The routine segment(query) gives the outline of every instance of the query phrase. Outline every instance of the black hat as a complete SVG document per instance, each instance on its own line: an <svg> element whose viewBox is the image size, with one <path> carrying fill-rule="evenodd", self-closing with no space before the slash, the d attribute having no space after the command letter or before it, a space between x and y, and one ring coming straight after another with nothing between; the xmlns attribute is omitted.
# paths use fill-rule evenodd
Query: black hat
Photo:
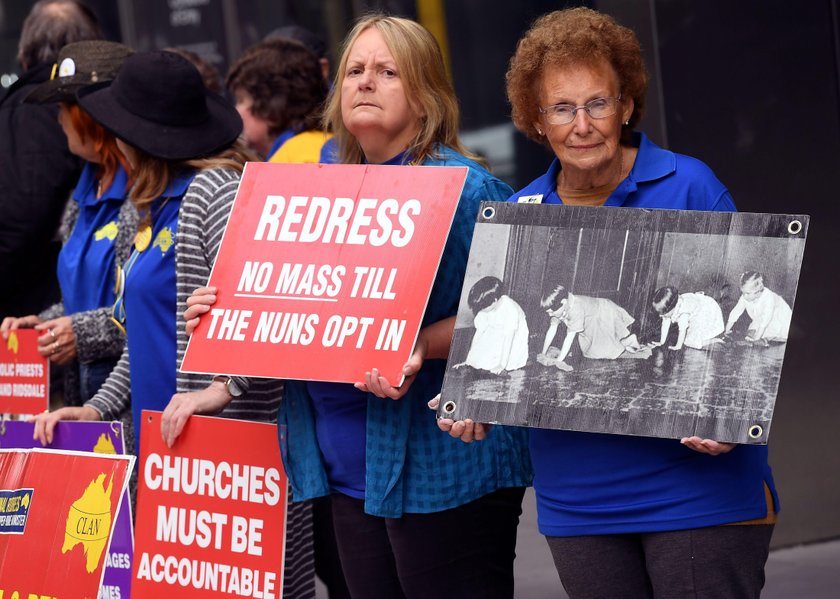
<svg viewBox="0 0 840 599"><path fill-rule="evenodd" d="M242 121L236 109L224 98L207 90L198 71L189 61L171 51L139 52L128 58L114 81L92 85L77 91L78 102L99 124L127 143L155 157L170 160L186 160L210 155L229 146L242 133Z"/></svg>
<svg viewBox="0 0 840 599"><path fill-rule="evenodd" d="M96 40L89 40L67 44L60 50L57 61L53 67L51 79L39 85L25 98L24 102L39 104L61 102L76 102L75 91L91 84L113 80L125 60L134 52L131 48L115 42Z"/></svg>

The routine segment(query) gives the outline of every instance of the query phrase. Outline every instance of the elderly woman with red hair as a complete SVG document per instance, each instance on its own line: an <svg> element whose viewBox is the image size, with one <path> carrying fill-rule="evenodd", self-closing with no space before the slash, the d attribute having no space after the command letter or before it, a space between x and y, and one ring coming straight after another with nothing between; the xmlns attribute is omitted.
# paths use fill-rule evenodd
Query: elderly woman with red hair
<svg viewBox="0 0 840 599"><path fill-rule="evenodd" d="M764 568L778 504L765 445L732 445L694 437L677 440L553 430L533 429L529 435L540 530L546 537L562 582L571 598L634 597L758 597L764 582ZM550 148L556 156L547 172L508 199L513 202L696 210L735 211L729 191L701 161L665 150L634 129L642 117L648 77L635 34L608 16L584 7L553 12L539 18L519 42L506 77L514 125L531 139ZM482 437L487 425L440 420L440 427L465 440Z"/></svg>

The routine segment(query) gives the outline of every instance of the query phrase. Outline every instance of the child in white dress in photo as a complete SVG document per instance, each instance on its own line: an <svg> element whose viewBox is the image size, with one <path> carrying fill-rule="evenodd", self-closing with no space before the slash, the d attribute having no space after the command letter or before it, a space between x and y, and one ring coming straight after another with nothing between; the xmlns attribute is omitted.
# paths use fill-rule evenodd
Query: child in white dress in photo
<svg viewBox="0 0 840 599"><path fill-rule="evenodd" d="M674 286L666 286L657 290L653 297L653 307L662 319L661 334L660 341L652 343L653 347L662 346L666 341L672 324L676 323L679 328L677 343L668 347L672 350L680 350L684 346L696 349L703 349L713 344L723 342L718 337L724 330L722 310L715 299L702 293L679 293Z"/></svg>
<svg viewBox="0 0 840 599"><path fill-rule="evenodd" d="M725 328L725 333L730 334L732 328L746 310L751 322L745 341L766 345L770 342L786 342L791 321L792 311L790 307L782 297L764 286L764 279L762 274L754 271L749 271L742 274L740 279L741 295L736 305L730 313Z"/></svg>
<svg viewBox="0 0 840 599"><path fill-rule="evenodd" d="M528 358L528 341L529 333L525 313L516 301L503 293L503 284L497 277L485 276L471 287L467 300L470 308L475 316L474 321L475 333L466 360L453 368L467 366L496 374L521 369L526 365Z"/></svg>
<svg viewBox="0 0 840 599"><path fill-rule="evenodd" d="M541 305L550 316L550 324L544 340L542 352L536 359L543 365L553 365L562 370L569 371L573 370L572 366L564 362L576 337L584 357L594 359L615 359L627 352L633 353L639 350L639 343L635 334L631 334L628 327L634 322L634 318L623 308L609 299L576 295L569 292L560 284L541 300ZM566 326L567 332L559 351L551 346L561 322Z"/></svg>

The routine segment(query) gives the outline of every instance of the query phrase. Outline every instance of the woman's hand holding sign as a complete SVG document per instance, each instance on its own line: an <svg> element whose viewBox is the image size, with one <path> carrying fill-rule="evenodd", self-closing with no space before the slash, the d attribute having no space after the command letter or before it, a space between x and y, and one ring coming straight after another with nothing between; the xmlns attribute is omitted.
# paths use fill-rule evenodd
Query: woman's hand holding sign
<svg viewBox="0 0 840 599"><path fill-rule="evenodd" d="M221 412L230 402L234 398L228 393L225 383L215 379L209 386L199 391L174 394L163 413L161 420L161 431L162 437L167 446L171 448L185 427L190 417L194 414L212 415Z"/></svg>
<svg viewBox="0 0 840 599"><path fill-rule="evenodd" d="M720 442L710 439L706 439L696 436L682 438L680 442L687 447L697 452L715 456L727 453L737 446L733 443Z"/></svg>
<svg viewBox="0 0 840 599"><path fill-rule="evenodd" d="M193 291L191 296L186 301L188 307L183 316L186 322L185 326L187 335L190 336L198 326L201 316L209 311L211 306L215 303L217 290L215 287L202 287Z"/></svg>
<svg viewBox="0 0 840 599"><path fill-rule="evenodd" d="M8 339L10 331L20 328L34 328L44 333L38 339L38 353L58 365L63 365L68 363L76 357L75 333L72 327L72 320L70 316L64 316L43 322L38 315L30 315L22 317L5 317L0 324L0 336L4 340Z"/></svg>
<svg viewBox="0 0 840 599"><path fill-rule="evenodd" d="M223 382L215 380L207 387L199 391L184 393L178 393L173 396L164 411L161 420L161 432L164 442L171 448L185 427L190 417L194 414L215 414L221 412L233 399ZM187 307L183 315L186 333L189 337L198 326L201 316L209 311L216 300L217 288L209 286L196 289L186 301Z"/></svg>
<svg viewBox="0 0 840 599"><path fill-rule="evenodd" d="M33 439L39 441L43 447L49 445L53 442L54 434L54 430L57 423L62 420L73 421L102 421L101 415L94 409L90 407L84 406L75 407L67 406L51 412L46 412L28 417L26 421L35 424L33 435Z"/></svg>
<svg viewBox="0 0 840 599"><path fill-rule="evenodd" d="M42 322L40 318L36 315L29 315L22 317L16 317L8 316L4 318L0 324L0 335L3 340L7 340L11 331L20 328L30 328L34 327Z"/></svg>
<svg viewBox="0 0 840 599"><path fill-rule="evenodd" d="M478 422L468 419L456 421L451 419L443 418L438 418L437 423L439 429L447 433L454 438L458 438L467 443L484 440L491 429L493 425ZM438 395L428 402L428 407L433 410L437 411L441 397L439 393Z"/></svg>
<svg viewBox="0 0 840 599"><path fill-rule="evenodd" d="M39 353L57 365L64 365L72 361L77 356L75 333L72 327L72 319L69 315L38 323L34 328L44 333L38 339Z"/></svg>
<svg viewBox="0 0 840 599"><path fill-rule="evenodd" d="M383 398L387 397L396 400L404 396L413 382L427 355L427 343L422 339L423 329L421 329L417 342L411 356L402 369L404 379L401 385L394 387L385 377L380 375L379 371L376 367L364 373L365 382L358 382L353 385L361 391L372 393L377 396Z"/></svg>
<svg viewBox="0 0 840 599"><path fill-rule="evenodd" d="M365 373L365 381L353 384L360 391L372 393L378 397L396 399L403 397L413 382L423 363L427 359L447 359L454 331L455 315L442 320L434 323L423 328L419 331L417 341L411 356L403 367L404 380L400 386L392 386L386 378L380 375L378 369L374 368Z"/></svg>

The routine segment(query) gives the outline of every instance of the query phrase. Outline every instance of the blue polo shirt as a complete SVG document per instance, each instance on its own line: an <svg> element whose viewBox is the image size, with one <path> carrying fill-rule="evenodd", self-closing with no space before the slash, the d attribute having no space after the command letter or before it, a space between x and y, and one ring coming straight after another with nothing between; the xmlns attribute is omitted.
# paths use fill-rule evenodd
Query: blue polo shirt
<svg viewBox="0 0 840 599"><path fill-rule="evenodd" d="M126 270L124 300L127 340L130 362L131 401L135 430L140 431L140 417L142 409L163 410L176 391L177 353L176 333L179 322L177 313L175 248L179 209L182 199L195 175L193 170L176 176L161 196L152 203L152 239L148 247L126 262Z"/></svg>
<svg viewBox="0 0 840 599"><path fill-rule="evenodd" d="M641 133L636 133L634 140L638 152L635 163L629 174L618 186L603 205L607 206L694 210L735 211L735 205L730 193L714 175L707 165L696 159L660 148ZM559 160L555 158L547 172L516 193L507 201L552 204L563 203L556 191L556 183L560 168Z"/></svg>
<svg viewBox="0 0 840 599"><path fill-rule="evenodd" d="M680 444L679 440L541 429L531 429L530 440L540 533L549 536L568 536L667 531L719 525L767 516L764 482L771 488L777 508L778 502L769 465L767 445L741 445L724 455L712 456L696 452ZM707 166L698 160L659 148L642 133L633 139L639 150L631 172L606 201L607 206L694 210L735 211L734 203L728 191ZM546 173L507 200L513 202L562 203L555 190L559 164L556 159Z"/></svg>
<svg viewBox="0 0 840 599"><path fill-rule="evenodd" d="M115 241L118 230L120 209L126 197L127 175L123 168L119 166L112 183L99 198L96 197L97 177L95 164L86 163L72 197L79 207L78 217L71 233L59 255L57 269L66 314L73 314L112 305L115 300L115 272L116 268Z"/></svg>
<svg viewBox="0 0 840 599"><path fill-rule="evenodd" d="M358 499L364 499L365 495L367 402L368 395L349 384L309 381L306 386L311 397L315 415L315 429L319 446L322 454L331 491L345 494ZM410 161L410 157L406 152L402 152L382 164L386 165L405 165Z"/></svg>

